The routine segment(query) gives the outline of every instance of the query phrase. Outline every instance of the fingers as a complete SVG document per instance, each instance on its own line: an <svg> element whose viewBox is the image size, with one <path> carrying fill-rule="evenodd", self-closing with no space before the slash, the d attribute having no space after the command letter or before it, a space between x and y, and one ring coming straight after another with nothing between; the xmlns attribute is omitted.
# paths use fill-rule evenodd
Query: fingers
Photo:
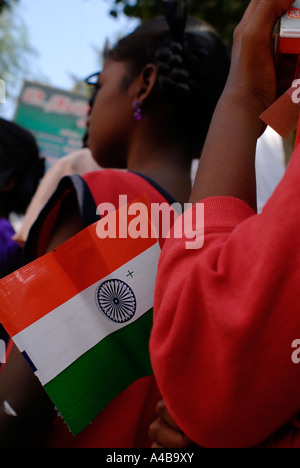
<svg viewBox="0 0 300 468"><path fill-rule="evenodd" d="M250 50L255 51L260 50L256 48L267 48L271 52L273 45L272 36L277 19L281 17L284 12L293 4L293 0L251 0L241 22L239 24L235 30L234 36L232 60L239 61L239 55L241 51L242 43L245 48L250 47Z"/></svg>
<svg viewBox="0 0 300 468"><path fill-rule="evenodd" d="M292 5L294 0L251 0L241 21L238 27L239 33L243 32L250 24L254 29L260 38L263 35L267 35L269 36L272 31L277 18L278 18Z"/></svg>
<svg viewBox="0 0 300 468"><path fill-rule="evenodd" d="M149 435L154 442L152 448L186 448L190 446L190 442L182 433L175 430L164 422L160 417L150 425L149 431Z"/></svg>
<svg viewBox="0 0 300 468"><path fill-rule="evenodd" d="M254 14L261 0L251 0L246 10L240 23L241 28L245 28L249 23L251 21Z"/></svg>
<svg viewBox="0 0 300 468"><path fill-rule="evenodd" d="M269 38L273 31L273 29L277 19L281 17L284 12L293 4L293 0L261 0L258 4L253 14L251 23L251 27L260 37L264 36Z"/></svg>
<svg viewBox="0 0 300 468"><path fill-rule="evenodd" d="M151 448L186 448L194 446L193 442L188 439L183 433L173 419L168 410L164 401L161 401L157 403L156 411L159 418L153 422L149 428L149 435L154 442Z"/></svg>
<svg viewBox="0 0 300 468"><path fill-rule="evenodd" d="M156 412L157 414L164 422L177 431L180 431L180 429L170 414L168 410L164 401L162 400L163 401L159 401L156 407Z"/></svg>
<svg viewBox="0 0 300 468"><path fill-rule="evenodd" d="M237 54L238 56L240 48L241 44L241 40L244 33L248 26L252 21L256 11L261 1L262 0L251 0L244 14L242 19L239 23L234 32L233 53L233 59Z"/></svg>
<svg viewBox="0 0 300 468"><path fill-rule="evenodd" d="M166 448L160 445L155 442L154 442L151 447L153 449L163 449Z"/></svg>

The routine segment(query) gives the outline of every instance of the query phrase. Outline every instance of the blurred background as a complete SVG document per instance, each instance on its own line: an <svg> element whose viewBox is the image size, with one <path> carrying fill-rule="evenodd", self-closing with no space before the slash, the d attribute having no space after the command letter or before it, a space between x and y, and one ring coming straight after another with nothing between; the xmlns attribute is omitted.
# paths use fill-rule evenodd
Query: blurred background
<svg viewBox="0 0 300 468"><path fill-rule="evenodd" d="M162 13L161 0L23 0L0 0L0 78L5 80L7 87L7 103L0 107L0 116L13 117L15 101L18 97L24 79L36 81L67 90L73 90L77 82L101 67L101 56L106 41L113 43L121 36L129 32L142 21L146 21ZM190 14L201 17L214 25L230 44L233 30L248 3L248 0L190 0Z"/></svg>
<svg viewBox="0 0 300 468"><path fill-rule="evenodd" d="M0 79L4 80L6 85L6 101L0 104L0 116L9 120L14 120L32 132L37 139L42 156L47 158L48 165L61 156L81 147L85 124L84 118L89 97L87 86L83 82L85 77L100 70L102 65L102 57L104 48L115 43L118 38L127 34L142 22L153 18L162 14L162 0L0 0ZM241 18L249 0L190 0L190 14L200 17L215 26L230 47L234 28Z"/></svg>

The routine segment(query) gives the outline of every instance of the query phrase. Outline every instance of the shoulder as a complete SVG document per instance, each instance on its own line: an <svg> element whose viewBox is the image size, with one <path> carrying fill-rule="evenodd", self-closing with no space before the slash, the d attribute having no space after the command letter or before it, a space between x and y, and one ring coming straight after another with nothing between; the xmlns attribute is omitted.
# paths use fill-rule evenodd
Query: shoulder
<svg viewBox="0 0 300 468"><path fill-rule="evenodd" d="M176 203L175 199L152 179L142 174L125 170L108 169L104 170L88 173L83 176L83 179L87 184L93 196L97 206L103 202L108 202L118 206L119 198L120 195L128 197L128 202L131 202L142 195L147 194L150 203L161 203L166 201L170 204Z"/></svg>
<svg viewBox="0 0 300 468"><path fill-rule="evenodd" d="M62 176L65 175L77 174L81 175L88 172L101 170L101 168L96 162L93 158L91 153L89 149L84 148L77 151L71 153L61 158L52 166L51 170L59 172Z"/></svg>
<svg viewBox="0 0 300 468"><path fill-rule="evenodd" d="M171 204L175 202L163 189L150 179L143 175L123 170L107 169L108 170L93 171L82 176L76 175L65 177L61 180L55 192L41 212L31 229L25 246L24 255L26 264L53 248L57 247L57 242L65 241L80 230L99 220L97 213L97 207L102 203L110 203L117 208L124 205L124 196L128 204L141 196L147 194L150 203L158 203L167 202ZM120 205L120 196L122 196L122 205Z"/></svg>

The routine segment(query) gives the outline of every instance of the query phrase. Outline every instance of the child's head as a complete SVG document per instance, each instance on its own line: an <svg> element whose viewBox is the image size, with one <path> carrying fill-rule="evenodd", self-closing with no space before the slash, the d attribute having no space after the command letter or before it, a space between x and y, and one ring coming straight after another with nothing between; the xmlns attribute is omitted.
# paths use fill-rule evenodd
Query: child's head
<svg viewBox="0 0 300 468"><path fill-rule="evenodd" d="M137 118L147 119L150 131L164 135L165 139L182 146L190 158L199 157L213 112L227 79L229 68L229 58L223 42L214 30L204 22L193 18L188 18L184 34L177 37L172 36L165 18L159 18L138 28L131 34L119 41L117 45L107 53L105 65L99 79L99 91L94 103L89 129L91 150L95 158L102 166L126 166L126 156L135 127L141 123L134 120L134 114L137 110ZM110 156L104 156L110 141Z"/></svg>
<svg viewBox="0 0 300 468"><path fill-rule="evenodd" d="M44 173L44 160L40 158L38 148L35 139L27 130L12 122L0 118L0 215L7 217L12 211L21 214L25 212L38 186L40 180Z"/></svg>

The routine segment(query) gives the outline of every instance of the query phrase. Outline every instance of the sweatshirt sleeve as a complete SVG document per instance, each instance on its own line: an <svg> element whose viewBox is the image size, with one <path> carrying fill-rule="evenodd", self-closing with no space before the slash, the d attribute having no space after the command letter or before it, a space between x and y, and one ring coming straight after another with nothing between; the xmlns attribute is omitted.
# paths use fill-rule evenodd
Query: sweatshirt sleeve
<svg viewBox="0 0 300 468"><path fill-rule="evenodd" d="M190 439L204 447L248 447L261 443L291 419L300 410L300 367L292 362L292 343L300 336L300 146L298 146L282 181L260 215L256 215L244 202L233 198L221 197L204 200L204 246L197 250L186 249L186 238L167 240L163 249L158 270L154 310L154 324L150 345L153 368L162 394L173 418ZM196 216L196 204L180 221Z"/></svg>

